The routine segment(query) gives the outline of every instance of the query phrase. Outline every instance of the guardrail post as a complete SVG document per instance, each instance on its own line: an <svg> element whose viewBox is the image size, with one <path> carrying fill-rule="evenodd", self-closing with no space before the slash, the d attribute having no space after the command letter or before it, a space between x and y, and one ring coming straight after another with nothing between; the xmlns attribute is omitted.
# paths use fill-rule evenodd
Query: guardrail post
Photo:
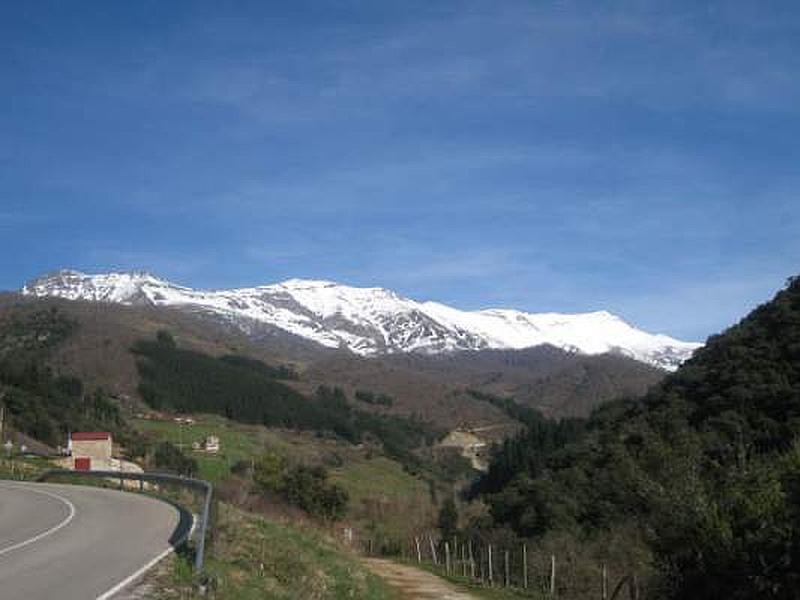
<svg viewBox="0 0 800 600"><path fill-rule="evenodd" d="M204 556L206 533L210 510L211 503L212 487L208 482L203 482L205 485L205 496L201 518L197 533L198 537L196 545L195 568L196 574L199 575L202 573Z"/></svg>

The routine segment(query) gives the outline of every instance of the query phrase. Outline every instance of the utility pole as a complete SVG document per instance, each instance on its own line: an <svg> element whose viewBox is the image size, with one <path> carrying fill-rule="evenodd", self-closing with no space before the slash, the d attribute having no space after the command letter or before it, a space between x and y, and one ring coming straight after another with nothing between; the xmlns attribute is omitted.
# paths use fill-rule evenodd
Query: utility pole
<svg viewBox="0 0 800 600"><path fill-rule="evenodd" d="M14 473L13 450L13 444L11 440L7 440L3 445L6 453L6 459L9 460L12 479L14 478Z"/></svg>
<svg viewBox="0 0 800 600"><path fill-rule="evenodd" d="M0 393L0 443L5 442L6 430L6 425L5 427L6 417L5 413L6 411L5 400L7 393L5 390Z"/></svg>

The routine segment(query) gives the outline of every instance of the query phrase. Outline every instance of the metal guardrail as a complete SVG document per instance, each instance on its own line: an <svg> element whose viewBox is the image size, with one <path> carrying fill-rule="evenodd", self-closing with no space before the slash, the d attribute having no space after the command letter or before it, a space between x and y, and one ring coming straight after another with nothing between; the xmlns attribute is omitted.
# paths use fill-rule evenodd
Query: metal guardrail
<svg viewBox="0 0 800 600"><path fill-rule="evenodd" d="M36 480L41 482L52 477L72 477L77 478L92 477L100 479L108 479L119 480L121 490L125 480L139 482L139 490L144 492L144 482L176 484L187 488L204 492L204 497L197 525L194 568L197 575L201 574L203 569L206 535L208 531L213 487L211 483L207 481L164 473L137 473L113 471L77 471L62 469L51 469L41 474Z"/></svg>

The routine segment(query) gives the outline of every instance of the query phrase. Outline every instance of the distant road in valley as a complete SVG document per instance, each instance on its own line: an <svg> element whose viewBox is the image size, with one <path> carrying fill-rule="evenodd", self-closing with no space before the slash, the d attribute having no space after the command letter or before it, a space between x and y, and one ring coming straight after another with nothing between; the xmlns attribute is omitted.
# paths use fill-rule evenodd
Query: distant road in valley
<svg viewBox="0 0 800 600"><path fill-rule="evenodd" d="M80 600L113 598L129 579L157 558L170 552L170 540L182 535L180 513L175 507L149 497L120 491L68 485L23 483L0 481L0 598L27 600Z"/></svg>

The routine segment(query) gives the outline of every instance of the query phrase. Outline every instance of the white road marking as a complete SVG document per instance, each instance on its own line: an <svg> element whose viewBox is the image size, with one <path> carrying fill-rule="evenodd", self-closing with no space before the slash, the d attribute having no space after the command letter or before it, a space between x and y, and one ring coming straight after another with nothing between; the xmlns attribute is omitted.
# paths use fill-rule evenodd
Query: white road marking
<svg viewBox="0 0 800 600"><path fill-rule="evenodd" d="M140 577L162 560L167 556L172 553L190 538L195 529L196 519L192 515L192 525L188 533L182 538L154 558L135 572L117 584L109 590L99 596L94 600L108 600L131 583Z"/></svg>
<svg viewBox="0 0 800 600"><path fill-rule="evenodd" d="M31 538L0 550L0 556L29 545L54 533L66 526L73 520L76 514L76 509L71 501L53 492L21 485L8 484L3 482L0 487L4 487L32 492L51 497L63 503L69 509L69 514L63 521L43 532ZM171 553L188 539L195 530L196 519L192 518L192 525L186 535L173 546L170 546L135 572L95 599L97 600L108 600L132 582L141 576Z"/></svg>
<svg viewBox="0 0 800 600"><path fill-rule="evenodd" d="M69 513L65 519L56 525L45 531L33 537L26 540L2 549L0 549L0 556L14 551L31 544L58 531L70 523L73 519L76 513L75 506L67 499L57 494L47 491L26 486L10 485L6 484L1 487L4 487L33 492L53 498L61 502L68 507Z"/></svg>
<svg viewBox="0 0 800 600"><path fill-rule="evenodd" d="M171 546L169 547L138 570L114 586L114 587L97 597L96 600L107 600L113 597L116 593L120 591L132 582L141 576L164 558L175 550L175 548Z"/></svg>

